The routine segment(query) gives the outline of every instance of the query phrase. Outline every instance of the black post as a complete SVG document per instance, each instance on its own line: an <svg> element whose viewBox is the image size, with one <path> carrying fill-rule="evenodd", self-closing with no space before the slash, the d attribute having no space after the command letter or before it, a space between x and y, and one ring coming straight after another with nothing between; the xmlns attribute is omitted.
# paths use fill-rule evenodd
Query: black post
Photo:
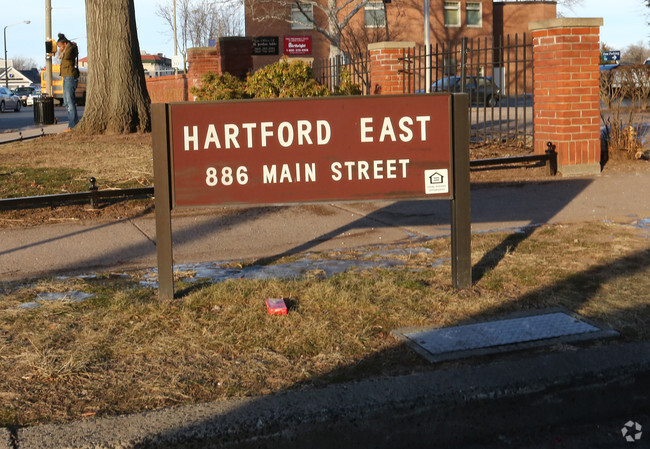
<svg viewBox="0 0 650 449"><path fill-rule="evenodd" d="M467 49L468 37L462 37L461 44L461 76L460 83L461 81L460 92L466 92L467 68Z"/></svg>
<svg viewBox="0 0 650 449"><path fill-rule="evenodd" d="M171 199L170 164L169 155L170 151L169 126L169 108L167 104L155 103L151 105L153 150L154 156L154 179L155 201L156 233L156 242L158 266L159 300L173 299L174 295L172 239L171 216Z"/></svg>
<svg viewBox="0 0 650 449"><path fill-rule="evenodd" d="M98 198L97 191L98 193L98 188L96 185L96 177L93 177L89 178L90 183L91 183L89 187L90 195L90 205L91 209L98 209Z"/></svg>
<svg viewBox="0 0 650 449"><path fill-rule="evenodd" d="M469 99L467 94L452 94L451 100L452 126L452 145L453 151L452 156L453 188L451 204L451 232L452 278L453 287L460 289L472 287L471 246L471 223L469 161L469 121L468 117Z"/></svg>
<svg viewBox="0 0 650 449"><path fill-rule="evenodd" d="M557 173L557 154L555 150L556 146L549 141L547 144L547 149L545 152L547 157L546 164L546 174L549 176L555 176Z"/></svg>

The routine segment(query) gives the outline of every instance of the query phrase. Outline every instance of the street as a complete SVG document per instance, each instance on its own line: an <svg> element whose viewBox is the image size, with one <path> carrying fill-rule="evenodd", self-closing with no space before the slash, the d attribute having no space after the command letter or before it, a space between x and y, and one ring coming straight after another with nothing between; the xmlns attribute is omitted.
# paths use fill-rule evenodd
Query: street
<svg viewBox="0 0 650 449"><path fill-rule="evenodd" d="M14 112L13 110L0 114L0 133L20 131L29 128L35 128L34 121L34 112L32 106L23 106L20 112ZM60 123L67 123L68 119L66 109L62 106L55 106L55 116L59 124ZM83 116L84 107L77 107L79 118Z"/></svg>

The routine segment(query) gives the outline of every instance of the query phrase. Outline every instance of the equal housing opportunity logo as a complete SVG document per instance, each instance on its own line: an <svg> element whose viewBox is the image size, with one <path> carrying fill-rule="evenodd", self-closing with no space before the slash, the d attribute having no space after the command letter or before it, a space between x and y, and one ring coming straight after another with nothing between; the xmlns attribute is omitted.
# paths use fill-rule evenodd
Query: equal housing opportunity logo
<svg viewBox="0 0 650 449"><path fill-rule="evenodd" d="M622 435L626 440L628 442L632 443L640 440L642 436L642 427L640 423L629 420L627 423L625 423L621 430Z"/></svg>

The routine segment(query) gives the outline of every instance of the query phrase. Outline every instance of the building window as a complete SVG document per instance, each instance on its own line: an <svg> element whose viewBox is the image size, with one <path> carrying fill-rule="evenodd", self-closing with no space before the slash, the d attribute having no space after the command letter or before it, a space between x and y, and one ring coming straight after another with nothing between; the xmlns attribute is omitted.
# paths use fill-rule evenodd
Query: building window
<svg viewBox="0 0 650 449"><path fill-rule="evenodd" d="M482 27L482 3L478 2L467 2L466 7L466 19L468 27Z"/></svg>
<svg viewBox="0 0 650 449"><path fill-rule="evenodd" d="M444 23L446 27L460 27L460 2L456 1L445 1L444 4Z"/></svg>
<svg viewBox="0 0 650 449"><path fill-rule="evenodd" d="M364 8L364 20L366 28L382 28L386 26L386 17L384 9L384 3L377 1L369 1Z"/></svg>
<svg viewBox="0 0 650 449"><path fill-rule="evenodd" d="M296 4L292 4L291 17L291 30L306 30L313 29L314 27L312 22L313 18L313 5L309 4L301 3L300 6Z"/></svg>

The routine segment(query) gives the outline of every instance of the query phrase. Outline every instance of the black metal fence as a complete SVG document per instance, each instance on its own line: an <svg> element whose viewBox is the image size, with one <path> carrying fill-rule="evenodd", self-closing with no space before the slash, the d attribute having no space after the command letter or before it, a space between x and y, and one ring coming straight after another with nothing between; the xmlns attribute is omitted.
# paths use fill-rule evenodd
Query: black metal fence
<svg viewBox="0 0 650 449"><path fill-rule="evenodd" d="M84 192L26 197L0 199L0 211L16 210L21 209L47 207L53 207L67 205L87 203L94 209L100 208L100 202L110 202L137 199L151 198L154 194L154 187L148 187L124 189L103 190L99 190L96 184L96 179L91 176L89 190Z"/></svg>
<svg viewBox="0 0 650 449"><path fill-rule="evenodd" d="M371 83L369 70L370 64L370 57L368 52L352 57L342 55L327 59L315 60L312 64L312 71L315 79L320 83L327 86L331 91L335 91L341 83L343 74L345 70L349 75L351 82L361 87L361 95L370 95Z"/></svg>
<svg viewBox="0 0 650 449"><path fill-rule="evenodd" d="M478 143L508 143L519 147L532 148L534 144L533 123L533 61L532 40L529 35L520 36L516 34L495 40L490 38L474 39L463 38L460 42L450 45L439 44L431 45L428 51L425 47L405 49L402 60L402 70L404 93L425 93L429 84L432 92L441 91L468 92L470 99L471 140Z"/></svg>

